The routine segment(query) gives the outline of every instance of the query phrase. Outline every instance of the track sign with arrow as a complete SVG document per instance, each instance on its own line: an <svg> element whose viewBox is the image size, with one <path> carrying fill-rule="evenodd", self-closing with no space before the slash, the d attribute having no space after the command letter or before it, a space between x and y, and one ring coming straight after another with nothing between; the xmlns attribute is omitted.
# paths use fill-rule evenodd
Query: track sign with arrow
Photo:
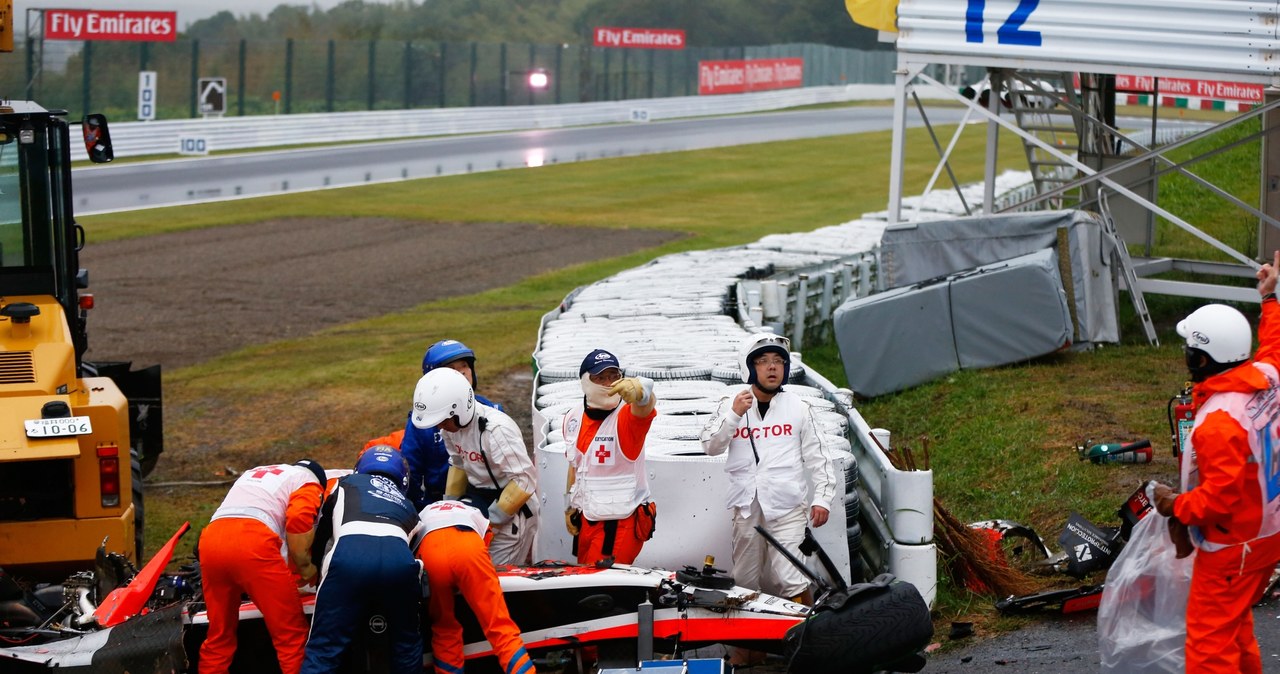
<svg viewBox="0 0 1280 674"><path fill-rule="evenodd" d="M226 113L226 78L199 78L197 88L200 112L204 115L209 116L215 115L220 116Z"/></svg>

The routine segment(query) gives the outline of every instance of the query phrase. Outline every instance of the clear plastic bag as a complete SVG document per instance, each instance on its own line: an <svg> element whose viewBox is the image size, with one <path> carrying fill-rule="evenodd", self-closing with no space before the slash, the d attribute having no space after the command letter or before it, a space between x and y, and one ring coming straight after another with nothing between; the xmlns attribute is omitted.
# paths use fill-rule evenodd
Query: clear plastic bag
<svg viewBox="0 0 1280 674"><path fill-rule="evenodd" d="M1102 672L1146 673L1165 672L1181 674L1184 670L1186 625L1185 614L1195 553L1183 559L1177 559L1175 546L1168 531L1168 518L1152 511L1135 525L1129 540L1108 572L1098 614L1097 625Z"/></svg>

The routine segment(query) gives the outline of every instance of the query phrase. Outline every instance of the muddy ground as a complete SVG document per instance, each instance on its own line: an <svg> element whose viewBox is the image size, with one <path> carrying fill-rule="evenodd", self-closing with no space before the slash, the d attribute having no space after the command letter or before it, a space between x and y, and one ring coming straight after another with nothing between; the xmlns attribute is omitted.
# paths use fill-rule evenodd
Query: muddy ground
<svg viewBox="0 0 1280 674"><path fill-rule="evenodd" d="M213 228L86 245L80 265L89 271L90 287L98 302L90 315L90 345L86 359L98 361L129 360L141 366L159 363L168 372L254 344L306 336L328 327L404 310L425 302L511 285L527 277L577 263L618 256L659 245L680 236L676 233L636 229L569 228L519 224L407 222L373 218L279 219L248 225ZM531 383L526 366L508 376L487 376L482 393L496 401L527 400ZM523 428L530 426L527 406L506 405ZM438 336L424 336L424 348Z"/></svg>

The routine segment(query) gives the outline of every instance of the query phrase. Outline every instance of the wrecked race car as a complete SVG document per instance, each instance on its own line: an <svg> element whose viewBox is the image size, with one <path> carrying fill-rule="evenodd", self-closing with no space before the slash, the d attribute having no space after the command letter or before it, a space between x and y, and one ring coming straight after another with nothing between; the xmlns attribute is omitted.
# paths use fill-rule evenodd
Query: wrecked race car
<svg viewBox="0 0 1280 674"><path fill-rule="evenodd" d="M885 662L914 662L932 634L926 605L911 585L883 576L874 582L848 586L839 578L827 579L808 570L821 590L813 608L737 585L709 560L674 572L625 565L585 566L550 561L527 567L499 567L498 573L509 609L529 652L537 659L566 652L578 654L591 645L602 662L633 664L642 657L679 656L698 647L721 644L786 655L792 662L807 663L800 671L871 672ZM201 598L199 564L195 561L165 573L184 526L140 572L122 555L100 551L94 570L76 573L61 584L26 589L10 577L0 573L0 668L7 672L163 672L194 671L208 623ZM249 600L240 609L239 643L232 672L276 672L276 658L260 612ZM348 656L344 671L375 672L385 668L379 617L371 615ZM496 661L478 623L464 602L459 602L459 619L464 628L468 666L486 667ZM314 609L314 594L305 595L302 602L308 617Z"/></svg>

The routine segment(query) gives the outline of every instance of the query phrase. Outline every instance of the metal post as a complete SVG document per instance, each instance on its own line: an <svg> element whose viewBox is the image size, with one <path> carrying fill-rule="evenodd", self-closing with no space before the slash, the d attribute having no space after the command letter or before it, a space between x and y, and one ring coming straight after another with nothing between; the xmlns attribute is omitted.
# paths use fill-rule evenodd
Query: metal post
<svg viewBox="0 0 1280 674"><path fill-rule="evenodd" d="M795 323L793 330L792 345L792 351L802 351L804 338L807 307L808 274L799 274L796 303L794 311Z"/></svg>
<svg viewBox="0 0 1280 674"><path fill-rule="evenodd" d="M84 44L83 55L82 86L82 110L84 114L88 114L91 109L91 87L92 53L93 42L86 41Z"/></svg>
<svg viewBox="0 0 1280 674"><path fill-rule="evenodd" d="M507 70L507 43L504 42L500 44L500 69L499 69L502 85L500 91L500 106L507 106L507 81L508 77Z"/></svg>
<svg viewBox="0 0 1280 674"><path fill-rule="evenodd" d="M603 49L603 56L602 78L603 82L603 95L600 100L610 100L610 89L609 85L610 79L610 49Z"/></svg>
<svg viewBox="0 0 1280 674"><path fill-rule="evenodd" d="M374 110L376 83L376 41L370 39L368 47L368 72L367 77L368 81L367 96L367 110Z"/></svg>
<svg viewBox="0 0 1280 674"><path fill-rule="evenodd" d="M412 89L411 74L412 46L410 41L405 41L404 45L403 66L404 97L403 108L408 109L414 107L411 103L411 93Z"/></svg>
<svg viewBox="0 0 1280 674"><path fill-rule="evenodd" d="M535 60L536 58L535 45L530 42L529 49L528 69L531 73L535 68ZM529 86L526 80L526 87L528 90L528 104L533 106L534 100L534 94L533 87Z"/></svg>
<svg viewBox="0 0 1280 674"><path fill-rule="evenodd" d="M447 104L446 87L448 71L447 50L447 42L440 42L440 53L439 100L438 108L445 108Z"/></svg>
<svg viewBox="0 0 1280 674"><path fill-rule="evenodd" d="M672 64L674 54L670 51L664 52L665 70L665 85L666 97L672 97L672 89L673 69Z"/></svg>
<svg viewBox="0 0 1280 674"><path fill-rule="evenodd" d="M245 112L246 66L246 57L247 43L246 39L241 39L239 43L238 56L238 99L237 108L239 116L244 116Z"/></svg>
<svg viewBox="0 0 1280 674"><path fill-rule="evenodd" d="M854 285L853 268L853 263L846 262L841 265L841 274L842 286L844 295L842 300L846 301L857 296L857 290Z"/></svg>
<svg viewBox="0 0 1280 674"><path fill-rule="evenodd" d="M647 98L654 98L654 50L648 50L647 56L648 66L648 85Z"/></svg>
<svg viewBox="0 0 1280 674"><path fill-rule="evenodd" d="M823 274L823 287L819 305L820 317L820 326L826 326L831 324L830 318L832 314L834 290L835 275L832 270L826 270Z"/></svg>
<svg viewBox="0 0 1280 674"><path fill-rule="evenodd" d="M35 50L36 40L31 18L33 13L40 17L38 25L43 25L43 10L28 8L26 12L26 38L25 42L26 72L25 100L36 100L33 93L35 76ZM43 44L43 31L41 30L39 37L40 43Z"/></svg>
<svg viewBox="0 0 1280 674"><path fill-rule="evenodd" d="M289 37L286 41L285 68L285 87L284 94L285 114L290 114L291 110L292 92L293 49L293 39Z"/></svg>
<svg viewBox="0 0 1280 674"><path fill-rule="evenodd" d="M555 70L553 75L555 78L555 104L559 104L562 102L561 93L561 83L563 68L563 53L568 45L560 45L556 50Z"/></svg>
<svg viewBox="0 0 1280 674"><path fill-rule="evenodd" d="M327 63L325 89L326 111L330 113L334 111L335 79L336 50L335 41L331 39L327 43Z"/></svg>
<svg viewBox="0 0 1280 674"><path fill-rule="evenodd" d="M906 140L906 91L910 78L908 70L900 64L895 72L891 150L889 185L888 223L893 224L901 221L901 206L904 176L904 148Z"/></svg>
<svg viewBox="0 0 1280 674"><path fill-rule="evenodd" d="M997 168L998 141L1000 126L993 120L989 120L987 127L987 136L984 175L983 210L984 214L990 214L994 212L995 190L995 180ZM1004 84L1004 75L1002 70L992 68L989 72L989 88L988 109L994 116L1000 116L1001 94Z"/></svg>
<svg viewBox="0 0 1280 674"><path fill-rule="evenodd" d="M197 82L199 78L199 40L192 40L192 46L190 76L189 86L191 91L190 98L190 111L189 116L193 118L197 116Z"/></svg>
<svg viewBox="0 0 1280 674"><path fill-rule="evenodd" d="M621 100L625 100L629 98L629 61L630 49L624 49L622 53L622 85Z"/></svg>
<svg viewBox="0 0 1280 674"><path fill-rule="evenodd" d="M476 107L476 74L478 57L477 48L477 43L471 42L470 47L469 88L470 86L469 101L469 107Z"/></svg>

